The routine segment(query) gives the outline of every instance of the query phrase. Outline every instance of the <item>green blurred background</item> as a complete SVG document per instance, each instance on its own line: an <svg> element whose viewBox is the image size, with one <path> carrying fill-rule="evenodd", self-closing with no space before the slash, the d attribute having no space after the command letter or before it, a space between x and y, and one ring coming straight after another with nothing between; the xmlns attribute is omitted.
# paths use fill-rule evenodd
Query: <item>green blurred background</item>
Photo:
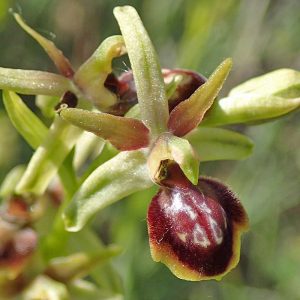
<svg viewBox="0 0 300 300"><path fill-rule="evenodd" d="M77 67L106 36L120 33L111 11L115 5L131 4L137 8L159 54L162 66L189 68L207 75L226 57L233 56L234 68L224 89L223 94L235 85L251 77L284 67L300 70L300 0L142 0L130 1L94 0L0 0L0 66L5 67L55 71L53 65L40 47L18 27L8 12L9 7L21 13L29 24L49 38L53 39ZM240 265L220 282L215 281L194 283L181 281L173 276L164 265L155 263L151 260L147 238L146 217L147 207L155 190L137 194L108 208L98 215L94 225L104 241L118 243L123 246L124 252L114 263L124 280L126 300L160 300L164 299L189 300L216 299L261 300L300 299L300 116L299 112L271 123L249 127L237 126L233 128L243 132L255 140L255 154L244 162L212 162L201 165L202 174L214 176L229 184L239 196L249 215L252 229L243 237L241 260ZM17 163L27 163L32 152L15 131L4 114L2 100L0 106L0 179L2 180L8 170ZM128 61L124 59L117 62L116 68L119 72L128 68ZM35 110L31 97L26 97L27 103Z"/></svg>

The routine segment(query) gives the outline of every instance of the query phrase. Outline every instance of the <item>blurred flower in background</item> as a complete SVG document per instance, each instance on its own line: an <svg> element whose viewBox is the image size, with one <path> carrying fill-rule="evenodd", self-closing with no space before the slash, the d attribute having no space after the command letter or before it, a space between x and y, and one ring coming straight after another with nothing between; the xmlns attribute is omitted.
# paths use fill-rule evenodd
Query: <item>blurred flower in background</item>
<svg viewBox="0 0 300 300"><path fill-rule="evenodd" d="M189 68L206 75L210 74L214 67L227 56L233 57L234 68L223 90L224 94L234 86L251 77L284 67L300 70L300 0L184 0L135 0L121 1L97 0L0 0L0 65L4 67L53 71L53 66L39 46L19 29L7 11L9 7L21 12L35 29L54 40L76 66L80 65L92 52L101 40L110 35L118 33L117 24L112 21L112 10L115 5L129 4L137 7L161 58L162 65L167 68ZM300 153L300 125L299 114L292 114L282 119L262 126L256 125L251 127L235 126L235 130L246 132L254 141L256 146L254 155L246 161L217 163L202 163L202 174L218 177L235 191L245 206L251 220L250 231L245 235L240 266L220 282L209 282L191 283L178 280L162 265L152 263L149 251L145 217L148 205L144 198L151 199L157 188L152 188L146 193L138 193L104 210L93 224L105 241L119 243L126 250L114 263L123 276L127 299L134 300L152 300L169 299L184 300L215 299L219 300L300 299ZM2 112L4 104L0 100L0 178L16 163L28 161L29 151L23 144ZM121 72L130 68L128 60L123 58L114 63ZM35 110L32 99L27 96L26 101Z"/></svg>

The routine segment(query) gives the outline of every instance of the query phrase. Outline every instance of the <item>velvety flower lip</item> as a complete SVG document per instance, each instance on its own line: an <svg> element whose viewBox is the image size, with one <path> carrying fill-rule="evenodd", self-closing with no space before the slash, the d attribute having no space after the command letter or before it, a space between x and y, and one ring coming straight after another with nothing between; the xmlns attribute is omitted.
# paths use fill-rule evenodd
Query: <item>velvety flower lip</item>
<svg viewBox="0 0 300 300"><path fill-rule="evenodd" d="M148 212L148 227L151 253L154 260L166 264L173 273L179 278L193 281L211 279L219 279L236 266L239 260L240 238L242 232L247 230L248 224L248 218L240 203L226 186L213 179L200 177L198 185L194 186L185 179L179 168L173 167L172 173L176 172L172 179L167 182L168 187L162 187L151 203ZM177 184L179 179L182 184Z"/></svg>

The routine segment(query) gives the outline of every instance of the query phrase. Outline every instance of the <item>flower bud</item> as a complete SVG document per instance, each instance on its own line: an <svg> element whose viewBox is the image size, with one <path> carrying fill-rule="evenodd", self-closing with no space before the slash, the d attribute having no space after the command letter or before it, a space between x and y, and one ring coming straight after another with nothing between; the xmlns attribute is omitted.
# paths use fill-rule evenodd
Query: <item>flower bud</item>
<svg viewBox="0 0 300 300"><path fill-rule="evenodd" d="M222 98L215 102L204 118L202 124L206 126L218 126L242 123L257 123L266 122L285 115L299 109L300 105L300 95L299 91L300 83L300 72L292 69L280 69L249 80L239 85L230 91L228 97Z"/></svg>
<svg viewBox="0 0 300 300"><path fill-rule="evenodd" d="M241 233L247 229L248 223L247 216L239 201L226 186L210 178L200 178L196 187L184 177L177 164L170 168L168 179L164 182L166 187L162 187L152 201L148 211L148 225L151 253L154 260L162 262L167 265L174 275L182 279L194 281L212 279L219 279L237 265L239 258Z"/></svg>

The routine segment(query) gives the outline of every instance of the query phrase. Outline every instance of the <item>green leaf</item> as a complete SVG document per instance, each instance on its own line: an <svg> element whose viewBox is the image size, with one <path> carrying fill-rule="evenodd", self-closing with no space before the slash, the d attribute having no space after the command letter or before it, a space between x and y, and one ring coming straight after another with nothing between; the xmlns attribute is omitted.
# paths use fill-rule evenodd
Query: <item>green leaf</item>
<svg viewBox="0 0 300 300"><path fill-rule="evenodd" d="M183 136L189 132L193 129L197 127L202 120L204 115L213 103L224 83L232 66L232 60L228 58L224 61L223 61L209 78L206 83L202 85L186 100L177 105L172 111L168 123L168 128L174 135L179 136Z"/></svg>
<svg viewBox="0 0 300 300"><path fill-rule="evenodd" d="M226 160L240 160L244 159L248 157L252 154L254 145L252 141L246 136L236 132L228 130L217 128L210 128L200 127L188 134L186 137L193 147L197 153L201 161Z"/></svg>
<svg viewBox="0 0 300 300"><path fill-rule="evenodd" d="M113 203L139 190L149 187L153 184L149 177L146 162L146 156L144 152L140 150L138 151L134 151L122 152L96 169L85 181L78 190L70 204L67 208L64 215L64 219L67 230L72 231L79 231L96 212Z"/></svg>
<svg viewBox="0 0 300 300"><path fill-rule="evenodd" d="M15 93L11 91L3 91L3 101L7 112L9 116L11 121L16 129L21 134L31 147L35 149L40 145L47 135L48 129L41 121L25 104L19 96Z"/></svg>
<svg viewBox="0 0 300 300"><path fill-rule="evenodd" d="M88 99L101 110L108 110L108 108L116 103L117 99L116 95L108 90L104 85L106 78L112 71L112 60L117 57L121 56L126 53L124 42L122 36L111 36L104 40L89 59L78 69L74 76L74 81L81 90L87 99Z"/></svg>
<svg viewBox="0 0 300 300"><path fill-rule="evenodd" d="M123 36L130 60L137 92L138 99L140 106L142 119L154 135L165 132L169 113L168 112L168 105L166 95L164 82L162 76L161 69L156 52L139 16L134 8L129 6L122 7L116 7L114 10L114 14L119 24Z"/></svg>
<svg viewBox="0 0 300 300"><path fill-rule="evenodd" d="M149 142L149 129L140 121L135 119L116 116L109 114L73 108L62 108L59 113L62 118L76 126L93 133L109 141L118 149L123 151L130 150L134 150L148 146Z"/></svg>
<svg viewBox="0 0 300 300"><path fill-rule="evenodd" d="M71 81L64 77L60 75L47 72L38 71L32 70L26 70L3 68L0 67L0 89L7 90L12 90L21 94L36 95L62 96L66 91L75 89L72 86Z"/></svg>
<svg viewBox="0 0 300 300"><path fill-rule="evenodd" d="M164 179L165 173L165 162L169 161L173 161L177 163L183 172L190 181L194 184L198 184L199 172L199 159L197 158L193 149L189 142L185 139L180 138L172 135L169 132L160 136L155 143L149 155L148 160L148 165L151 177L155 182L160 183Z"/></svg>
<svg viewBox="0 0 300 300"><path fill-rule="evenodd" d="M26 24L19 14L15 13L13 14L15 18L15 19L20 26L25 31L39 43L44 49L54 63L61 74L66 77L70 78L72 77L74 73L72 69L72 67L69 61L64 55L61 50L58 49L53 42L47 39L38 33Z"/></svg>
<svg viewBox="0 0 300 300"><path fill-rule="evenodd" d="M38 148L33 155L23 176L16 188L16 193L31 193L39 195L44 193L45 190L53 177L57 172L62 163L75 144L82 131L76 127L72 126L58 117L56 117L47 134L43 143Z"/></svg>
<svg viewBox="0 0 300 300"><path fill-rule="evenodd" d="M250 80L249 80L233 89L226 98L222 98L215 102L210 111L206 114L202 124L208 126L219 126L228 124L249 123L268 121L292 112L300 107L300 72L289 69L281 69Z"/></svg>

